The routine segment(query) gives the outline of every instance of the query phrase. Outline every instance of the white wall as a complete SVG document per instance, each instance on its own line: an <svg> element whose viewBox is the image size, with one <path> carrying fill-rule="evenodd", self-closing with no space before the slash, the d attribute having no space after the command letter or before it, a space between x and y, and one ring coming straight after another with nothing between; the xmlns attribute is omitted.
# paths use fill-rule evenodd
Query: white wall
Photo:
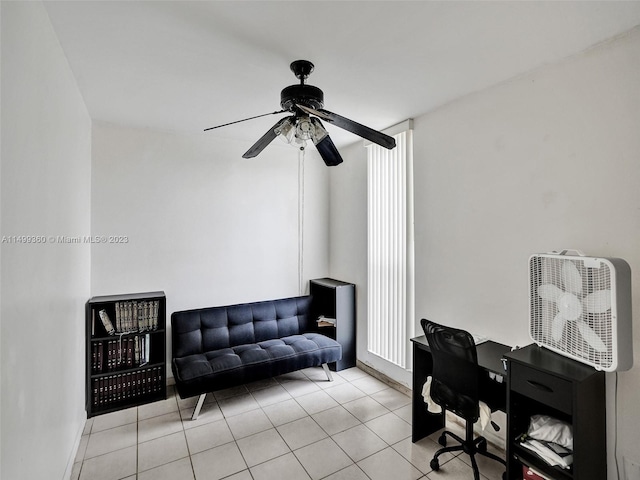
<svg viewBox="0 0 640 480"><path fill-rule="evenodd" d="M118 127L95 123L93 131L92 207L92 235L125 235L129 243L94 245L92 249L92 295L165 290L168 314L178 310L278 298L308 293L308 279L328 275L328 172L318 155L309 149L304 158L304 234L303 289L299 292L298 229L299 162L297 149L276 141L253 160L240 157L248 147L245 143L202 133L190 135Z"/></svg>
<svg viewBox="0 0 640 480"><path fill-rule="evenodd" d="M633 303L640 306L640 251L636 245L640 234L640 135L640 29L559 63L543 67L535 72L469 96L415 119L414 142L416 281L416 332L422 317L490 335L495 340L512 345L528 343L528 256L533 253L576 247L589 255L619 257L628 260L633 272ZM337 276L348 271L366 271L366 255L347 255L357 248L344 240L348 238L361 242L360 248L366 251L366 191L366 169L358 166L332 173L332 198L346 198L347 189L358 193L349 209L331 204L331 274ZM613 396L613 375L608 379L609 459L609 478L616 479L613 449L617 429L618 458L627 455L640 463L640 431L635 427L640 421L640 326L638 308L634 316L635 368L618 375L617 425L613 419L617 408ZM360 345L366 345L366 311L358 300L359 356L366 357ZM366 276L359 274L359 298L366 296ZM346 162L361 163L364 155L355 149Z"/></svg>
<svg viewBox="0 0 640 480"><path fill-rule="evenodd" d="M58 244L46 237L87 235L90 231L90 142L91 122L73 77L42 4L33 2L1 2L2 137L1 142L1 234L5 240L1 245L2 267L0 284L2 333L1 342L1 478L6 479L68 479L86 416L84 410L84 306L90 291L90 246L86 244ZM45 236L45 244L8 243L7 236Z"/></svg>
<svg viewBox="0 0 640 480"><path fill-rule="evenodd" d="M619 257L628 260L634 273L634 304L640 300L640 253L635 242L640 235L639 209L640 131L640 30L636 30L626 37L601 46L576 57L456 103L416 121L416 244L417 298L416 311L421 315L472 330L489 331L495 339L511 345L530 343L527 332L528 306L528 256L532 253L575 247L590 255ZM640 461L639 432L629 426L640 421L640 411L636 409L640 395L630 387L640 381L640 363L632 371L620 374L618 451ZM634 342L637 360L640 352L640 326L636 312ZM609 446L614 446L614 424L610 424ZM609 411L616 410L610 388ZM614 463L610 457L610 478L614 478Z"/></svg>

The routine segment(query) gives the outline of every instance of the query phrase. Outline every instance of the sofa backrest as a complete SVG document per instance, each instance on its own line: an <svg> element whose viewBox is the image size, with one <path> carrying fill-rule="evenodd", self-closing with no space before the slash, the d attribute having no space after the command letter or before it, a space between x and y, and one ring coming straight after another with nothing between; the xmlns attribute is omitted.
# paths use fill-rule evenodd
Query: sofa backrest
<svg viewBox="0 0 640 480"><path fill-rule="evenodd" d="M174 312L171 316L173 358L180 357L247 344L303 333L312 330L310 316L311 296L301 296L282 299Z"/></svg>

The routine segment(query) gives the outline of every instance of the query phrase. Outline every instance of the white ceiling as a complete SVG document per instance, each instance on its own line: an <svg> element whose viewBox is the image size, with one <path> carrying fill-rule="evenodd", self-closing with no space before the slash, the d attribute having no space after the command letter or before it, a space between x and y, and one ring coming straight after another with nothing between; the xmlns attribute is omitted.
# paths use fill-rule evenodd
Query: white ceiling
<svg viewBox="0 0 640 480"><path fill-rule="evenodd" d="M198 133L207 127L280 109L280 89L297 82L289 67L291 60L308 59L316 65L308 82L324 90L325 108L379 130L427 112L457 98L482 89L582 51L640 24L640 1L524 2L520 1L58 1L44 1L55 30L73 70L92 119L137 127ZM248 146L278 120L274 115L202 134L244 139ZM354 142L358 137L329 126L331 136L338 145Z"/></svg>

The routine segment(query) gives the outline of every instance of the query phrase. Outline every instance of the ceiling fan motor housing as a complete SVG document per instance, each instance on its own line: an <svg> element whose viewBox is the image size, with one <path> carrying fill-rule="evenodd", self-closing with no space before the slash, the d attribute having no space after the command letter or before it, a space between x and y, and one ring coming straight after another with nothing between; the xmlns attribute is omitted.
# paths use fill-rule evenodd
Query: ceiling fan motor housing
<svg viewBox="0 0 640 480"><path fill-rule="evenodd" d="M296 105L299 104L315 109L323 108L324 96L322 90L315 86L304 84L298 84L286 87L281 92L281 106L283 110L287 110L293 112L296 110Z"/></svg>
<svg viewBox="0 0 640 480"><path fill-rule="evenodd" d="M323 107L324 97L322 90L318 88L304 83L307 78L314 71L314 64L307 60L297 60L291 63L290 68L296 77L300 80L300 84L287 87L281 91L281 107L285 110L296 112L296 106L297 104L309 107L315 109L319 109Z"/></svg>

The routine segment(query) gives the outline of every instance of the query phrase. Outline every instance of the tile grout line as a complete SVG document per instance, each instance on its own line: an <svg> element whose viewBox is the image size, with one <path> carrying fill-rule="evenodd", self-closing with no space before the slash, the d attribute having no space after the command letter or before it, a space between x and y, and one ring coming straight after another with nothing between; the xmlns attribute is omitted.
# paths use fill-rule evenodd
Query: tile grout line
<svg viewBox="0 0 640 480"><path fill-rule="evenodd" d="M184 419L182 417L180 406L178 399L179 394L177 392L174 388L174 397L177 404L178 414L180 418L181 425L187 450L188 457L190 466L191 466L191 470L194 480L196 480L196 476L195 469L193 463L191 450L189 444L187 437L186 430L184 423Z"/></svg>
<svg viewBox="0 0 640 480"><path fill-rule="evenodd" d="M307 394L294 397L291 393L287 391L291 397L300 407L305 412L306 416L311 419L326 436L326 437L311 443L303 446L295 450L291 448L284 438L281 433L264 411L263 407L261 405L260 407L264 414L266 415L273 427L279 435L280 437L287 446L290 451L274 458L261 463L266 463L275 459L276 458L280 458L291 453L295 459L309 477L313 478L311 474L295 453L295 451L318 443L327 439L330 439L349 459L352 463L346 467L342 469L338 470L339 471L343 470L350 467L350 466L354 465L359 468L356 463L340 446L324 428L319 424L317 422L315 418L313 418L312 414L307 411L304 407L297 399L306 395L310 395L317 392L306 393ZM320 386L318 392L322 391L335 401L339 406L343 405L334 398L321 387ZM296 419L298 420L293 420L280 425L280 427L290 424L301 419ZM316 381L305 374L307 380L313 383L317 383ZM321 478L326 478L338 472L333 472L328 475ZM329 409L325 409L315 413L319 413ZM346 379L345 382L350 383ZM329 389L333 387L328 387ZM361 421L358 419L359 423ZM250 474L252 472L249 470Z"/></svg>
<svg viewBox="0 0 640 480"><path fill-rule="evenodd" d="M231 434L231 440L225 444L233 442L243 461L247 473L250 478L256 479L251 469L258 466L293 453L292 457L307 475L311 477L310 473L302 462L298 458L296 451L313 445L328 439L338 447L339 451L343 453L350 462L350 464L326 476L320 477L323 479L355 466L359 473L370 479L371 477L364 472L358 463L367 459L389 448L415 469L423 475L419 478L423 480L428 480L428 472L423 474L421 470L414 463L400 452L401 448L399 444L406 441L407 437L391 443L384 439L377 433L370 428L366 423L391 413L398 419L411 426L411 422L406 420L399 412L403 408L407 407L407 404L398 406L393 409L386 405L397 405L393 396L388 402L382 403L371 396L381 392L387 389L395 390L392 386L388 386L380 390L370 393L368 393L355 385L351 381L357 381L366 378L366 374L349 380L341 376L339 372L335 372L344 381L335 385L323 387L319 385L320 379L311 372L302 371L302 376L292 378L292 381L307 381L319 388L318 389L301 394L294 395L285 388L282 379L276 379L276 383L272 384L265 384L262 388L249 389L245 387L244 393L248 393L250 398L258 406L247 411L259 410L262 415L266 418L267 422L265 426L270 425L267 429L237 438L230 426L229 419L242 415L244 412L237 413L236 415L226 416L222 411L219 405L219 400L214 396L215 400L213 403L220 411L221 419L225 419L225 425ZM238 441L248 437L271 429L275 430L281 440L287 448L286 452L264 461L257 464L249 468L245 455L240 448ZM304 412L304 416L301 418L290 420L280 425L276 426L273 419L267 414L266 407L279 404L279 402L271 403L263 406L257 399L261 397L256 393L277 385L283 388L298 407ZM377 438L382 441L384 448L368 455L360 459L356 462L343 448L334 438L334 436L363 425ZM288 444L279 428L297 421L309 418L326 436L326 437L301 446L295 450ZM329 434L327 430L321 426L313 415L319 414L338 406L342 408L357 420L357 424L333 434ZM368 420L363 421L344 406L350 403L369 398L384 409L384 413L368 418L367 407L366 409L367 401L363 405L364 410L363 417ZM303 403L300 399L306 396L316 394L321 397L320 392L324 393L338 405L331 407L322 409L312 414L304 408ZM186 417L183 418L177 392L172 391L171 398L175 403L175 407L180 421L180 430L186 446L186 451L194 480L197 480L196 474L193 461L193 455L187 438ZM347 401L340 402L327 391L341 385L348 385L356 389L364 395ZM135 479L139 478L139 474L144 472L139 472L141 458L139 449L140 445L140 428L141 416L140 407L136 407L135 417L136 427L136 448ZM97 432L93 432L95 425L93 421L87 431L87 444L91 435L103 432L120 427L125 425L112 426ZM80 470L77 478L81 478L85 465L85 461L90 459L85 458L86 452L86 448L80 466ZM317 407L310 403L312 411L316 408L322 407L322 398L315 400L309 400L312 402L319 402ZM157 468L185 458L184 457L157 465L151 468ZM238 391L234 394L220 400L225 400L243 394ZM222 477L226 479L238 474L244 470ZM151 418L163 415L163 413L157 413L148 418ZM490 478L481 473L483 480L490 480ZM197 428L206 426L209 422L191 428ZM165 437L172 434L167 434L147 441ZM90 458L96 458L111 452L107 452ZM467 467L469 466L463 461L462 463ZM431 439L434 444L438 443ZM454 455L451 459L457 458ZM397 392L403 395L405 395L401 392Z"/></svg>
<svg viewBox="0 0 640 480"><path fill-rule="evenodd" d="M349 401L349 402L342 403L335 399L328 391L325 391L343 384L335 385L324 389L320 386L322 392L326 394L341 407L359 421L359 424L336 433L332 435L324 428L319 424L312 414L307 411L304 406L299 403L297 399L304 395L293 398L304 411L307 415L328 437L321 439L299 448L298 450L318 443L327 439L330 439L345 455L352 463L345 467L322 478L326 478L336 473L352 466L354 466L360 470L368 478L370 478L359 466L355 460L336 442L333 436L344 432L362 425L377 436L377 435L366 426L365 423L344 407L345 403L349 403L353 401L356 401L361 398L369 397L370 395L360 389L350 381L341 377L348 384L361 391L364 395L364 397L360 397ZM291 449L291 452L300 464L307 474L311 477L310 474L295 454L295 450ZM331 407L315 413L317 414L337 407ZM388 448L390 446L388 443L378 436ZM376 452L364 458L366 458L379 452ZM316 383L312 378L308 379Z"/></svg>
<svg viewBox="0 0 640 480"><path fill-rule="evenodd" d="M352 464L329 475L329 476L351 467L351 466L355 466L357 469L363 473L367 479L370 479L371 477L365 473L355 460L333 439L333 435L329 435L323 428L323 430L329 437L337 446L352 462ZM361 425L371 431L365 424L366 423L362 421L347 409L344 407L344 403L340 402L333 397L332 397L330 393L325 392L335 401L359 421L360 424L342 431L335 434L334 435L345 432L351 429L351 428L355 428ZM350 385L361 391L366 396L361 398L370 397L370 395L360 389L356 386L352 384L352 381L348 380L343 377L340 377L346 382ZM381 440L388 446L387 442L382 439ZM379 452L376 452L364 458L366 458ZM355 401L359 399L354 399L350 401ZM330 387L327 389L334 388L335 387ZM316 420L310 415L314 421ZM371 432L376 436L375 432ZM364 460L363 457L360 461ZM321 429L323 427L319 425ZM359 378L364 378L363 376ZM350 403L349 401L345 403Z"/></svg>
<svg viewBox="0 0 640 480"><path fill-rule="evenodd" d="M385 446L382 450L374 452L356 461L333 439L333 435L329 435L323 428L323 430L329 437L352 462L352 464L338 471L341 471L353 465L361 471L366 477L370 479L369 475L366 474L358 464L358 463L379 453L383 450L390 448L395 451L399 454L392 444L388 442L371 429L366 423L366 422L357 417L344 406L347 402L348 403L354 402L362 398L370 398L375 402L383 407L387 412L381 415L379 415L369 420L373 420L389 413L394 413L394 411L377 401L371 396L372 394L366 392L355 385L350 381L345 379L346 382L363 393L365 397L360 397L349 401L344 403L338 402L334 397L334 399L338 404L352 415L359 421L359 425L354 426L336 433L335 435L345 432L351 429L356 427L363 426L370 432L382 441ZM411 462L405 458L401 455L403 459L422 474L422 472ZM364 376L357 378L353 380L356 381L366 377ZM407 439L406 438L399 440L396 444ZM396 415L400 420L405 421L397 415ZM319 425L321 429L323 427ZM388 388L393 388L389 386ZM314 421L313 417L311 417Z"/></svg>

